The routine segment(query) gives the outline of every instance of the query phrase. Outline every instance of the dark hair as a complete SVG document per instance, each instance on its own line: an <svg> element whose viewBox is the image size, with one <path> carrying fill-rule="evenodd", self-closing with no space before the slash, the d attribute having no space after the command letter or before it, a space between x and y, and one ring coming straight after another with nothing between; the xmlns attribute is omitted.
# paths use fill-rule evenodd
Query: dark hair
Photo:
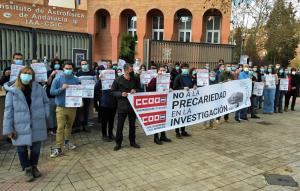
<svg viewBox="0 0 300 191"><path fill-rule="evenodd" d="M20 53L18 52L13 54L13 60L15 56L22 56L22 57L24 56Z"/></svg>
<svg viewBox="0 0 300 191"><path fill-rule="evenodd" d="M59 71L60 70L62 69L61 60L57 58L56 58L52 60L51 65L50 64L51 69L54 69L54 66L57 61L60 65Z"/></svg>
<svg viewBox="0 0 300 191"><path fill-rule="evenodd" d="M67 65L71 65L74 70L74 64L73 63L69 61L65 61L63 64L63 68Z"/></svg>
<svg viewBox="0 0 300 191"><path fill-rule="evenodd" d="M84 59L80 61L80 64L84 61L88 63L89 65L88 60Z"/></svg>
<svg viewBox="0 0 300 191"><path fill-rule="evenodd" d="M175 65L176 66L180 66L180 63L176 62Z"/></svg>
<svg viewBox="0 0 300 191"><path fill-rule="evenodd" d="M189 68L189 64L187 63L183 63L181 66L181 68Z"/></svg>
<svg viewBox="0 0 300 191"><path fill-rule="evenodd" d="M223 65L225 63L223 59L219 59L218 63L222 62Z"/></svg>
<svg viewBox="0 0 300 191"><path fill-rule="evenodd" d="M132 64L128 63L127 63L123 66L124 70L125 70L131 67L133 67Z"/></svg>

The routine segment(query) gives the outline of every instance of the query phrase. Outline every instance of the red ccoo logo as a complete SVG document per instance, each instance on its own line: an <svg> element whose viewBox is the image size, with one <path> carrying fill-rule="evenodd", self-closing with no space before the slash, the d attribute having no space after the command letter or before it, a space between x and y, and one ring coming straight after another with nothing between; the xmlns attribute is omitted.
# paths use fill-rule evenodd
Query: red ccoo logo
<svg viewBox="0 0 300 191"><path fill-rule="evenodd" d="M167 94L161 94L159 95L148 95L138 96L134 96L134 106L136 109L143 108L153 107L166 106L167 104Z"/></svg>
<svg viewBox="0 0 300 191"><path fill-rule="evenodd" d="M142 119L144 126L147 126L156 124L165 123L166 121L166 111L158 111L160 112L156 112L140 114L140 118Z"/></svg>

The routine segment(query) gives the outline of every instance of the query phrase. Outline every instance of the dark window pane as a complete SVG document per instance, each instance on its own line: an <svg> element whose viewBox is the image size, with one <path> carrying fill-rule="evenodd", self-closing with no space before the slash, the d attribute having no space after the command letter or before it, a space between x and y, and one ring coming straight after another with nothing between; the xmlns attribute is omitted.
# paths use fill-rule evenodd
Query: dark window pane
<svg viewBox="0 0 300 191"><path fill-rule="evenodd" d="M158 29L158 17L153 17L153 29Z"/></svg>
<svg viewBox="0 0 300 191"><path fill-rule="evenodd" d="M213 28L213 18L214 17L210 16L208 17L207 18L207 30L212 30Z"/></svg>
<svg viewBox="0 0 300 191"><path fill-rule="evenodd" d="M153 39L154 40L158 40L158 36L157 32L154 32Z"/></svg>
<svg viewBox="0 0 300 191"><path fill-rule="evenodd" d="M212 42L212 32L208 32L207 35L207 42L210 43Z"/></svg>
<svg viewBox="0 0 300 191"><path fill-rule="evenodd" d="M101 17L101 28L104 28L102 29L106 28L106 17L107 16L103 15Z"/></svg>
<svg viewBox="0 0 300 191"><path fill-rule="evenodd" d="M162 17L160 17L160 21L159 26L160 29L164 29L164 18Z"/></svg>
<svg viewBox="0 0 300 191"><path fill-rule="evenodd" d="M214 16L215 20L214 18L214 30L220 30L220 17L218 16Z"/></svg>
<svg viewBox="0 0 300 191"><path fill-rule="evenodd" d="M163 34L165 33L161 32L159 34L159 40L163 40Z"/></svg>
<svg viewBox="0 0 300 191"><path fill-rule="evenodd" d="M190 32L186 32L186 41L184 42L190 42L191 38L191 36Z"/></svg>
<svg viewBox="0 0 300 191"><path fill-rule="evenodd" d="M192 19L191 17L188 17L188 19L186 23L186 29L191 29Z"/></svg>
<svg viewBox="0 0 300 191"><path fill-rule="evenodd" d="M180 32L180 36L179 41L184 42L184 32Z"/></svg>
<svg viewBox="0 0 300 191"><path fill-rule="evenodd" d="M219 33L218 32L214 32L214 39L213 43L219 43Z"/></svg>

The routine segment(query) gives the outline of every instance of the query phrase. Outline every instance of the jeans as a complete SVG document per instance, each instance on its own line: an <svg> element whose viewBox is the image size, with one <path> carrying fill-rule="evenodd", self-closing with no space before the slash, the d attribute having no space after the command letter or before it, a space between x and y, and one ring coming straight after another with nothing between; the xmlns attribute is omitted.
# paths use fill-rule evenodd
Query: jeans
<svg viewBox="0 0 300 191"><path fill-rule="evenodd" d="M274 105L275 95L276 89L264 89L263 96L264 94L264 105L263 112L266 113L274 113Z"/></svg>
<svg viewBox="0 0 300 191"><path fill-rule="evenodd" d="M31 147L30 145L30 157L29 159L28 152L28 146L17 146L17 151L21 165L23 170L28 167L33 166L37 166L40 154L41 144L41 143L39 140L38 142L33 142Z"/></svg>
<svg viewBox="0 0 300 191"><path fill-rule="evenodd" d="M50 128L55 129L56 129L57 125L56 120L56 111L55 113L56 109L55 98L50 98L49 101L50 117L50 121L51 125L50 123Z"/></svg>
<svg viewBox="0 0 300 191"><path fill-rule="evenodd" d="M283 104L283 98L286 92L287 91L283 91L279 90L278 93L276 90L275 101L274 110L277 111L277 108L279 112L282 112Z"/></svg>
<svg viewBox="0 0 300 191"><path fill-rule="evenodd" d="M235 112L235 118L236 120L245 119L247 118L247 112L248 108L244 108L242 109L241 109Z"/></svg>
<svg viewBox="0 0 300 191"><path fill-rule="evenodd" d="M127 116L128 116L129 126L129 136L130 144L135 144L135 135L136 129L135 125L136 117L135 113L131 112L129 113L118 113L118 119L116 135L116 144L119 146L121 146L123 139L123 130L125 121Z"/></svg>

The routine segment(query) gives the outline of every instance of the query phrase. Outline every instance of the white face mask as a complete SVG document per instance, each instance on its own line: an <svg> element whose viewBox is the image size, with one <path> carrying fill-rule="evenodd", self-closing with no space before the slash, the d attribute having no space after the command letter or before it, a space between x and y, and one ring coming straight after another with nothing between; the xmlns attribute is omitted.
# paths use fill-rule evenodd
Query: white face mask
<svg viewBox="0 0 300 191"><path fill-rule="evenodd" d="M296 71L292 71L292 75L295 75L296 73Z"/></svg>

